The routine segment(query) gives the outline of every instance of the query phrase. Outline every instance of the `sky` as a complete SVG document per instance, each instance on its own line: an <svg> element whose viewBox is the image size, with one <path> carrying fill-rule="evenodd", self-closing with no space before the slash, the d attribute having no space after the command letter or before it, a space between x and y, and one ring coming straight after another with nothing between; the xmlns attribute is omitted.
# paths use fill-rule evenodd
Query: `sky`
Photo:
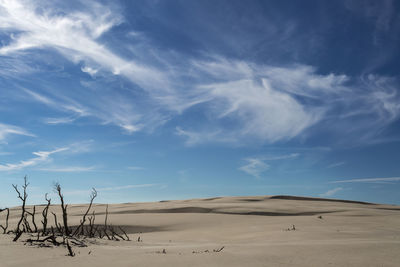
<svg viewBox="0 0 400 267"><path fill-rule="evenodd" d="M398 1L346 0L339 1L239 0L202 0L64 1L0 0L0 206L19 205L11 184L22 184L25 174L30 182L28 204L45 203L44 194L49 192L55 201L54 182L61 183L67 203L87 203L92 186L99 191L97 202L112 203L221 196L272 195L282 194L357 200L381 203L400 204L400 5Z"/></svg>

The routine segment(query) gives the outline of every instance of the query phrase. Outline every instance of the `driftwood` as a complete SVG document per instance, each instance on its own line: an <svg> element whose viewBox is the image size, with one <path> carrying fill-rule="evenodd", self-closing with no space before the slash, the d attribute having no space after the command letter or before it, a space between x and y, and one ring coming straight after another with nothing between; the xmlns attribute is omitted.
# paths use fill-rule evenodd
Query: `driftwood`
<svg viewBox="0 0 400 267"><path fill-rule="evenodd" d="M34 239L27 239L26 242L31 243L46 243L44 242L49 241L55 246L59 246L63 244L62 242L58 242L55 235L52 235L48 236L43 239L38 239L40 238Z"/></svg>
<svg viewBox="0 0 400 267"><path fill-rule="evenodd" d="M74 257L75 255L75 254L72 249L67 239L66 245L68 250L68 256Z"/></svg>
<svg viewBox="0 0 400 267"><path fill-rule="evenodd" d="M15 242L19 239L23 232L22 231L18 231L17 233L16 231L16 235L13 240Z"/></svg>

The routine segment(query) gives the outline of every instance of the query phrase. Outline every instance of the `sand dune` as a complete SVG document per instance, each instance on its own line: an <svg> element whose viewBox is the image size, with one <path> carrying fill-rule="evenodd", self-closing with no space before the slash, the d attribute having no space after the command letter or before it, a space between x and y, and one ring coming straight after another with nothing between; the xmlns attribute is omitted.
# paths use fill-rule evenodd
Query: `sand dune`
<svg viewBox="0 0 400 267"><path fill-rule="evenodd" d="M352 201L286 196L259 196L255 197L221 197L148 203L130 203L109 205L109 223L115 225L122 226L133 241L112 241L96 239L90 240L88 248L75 248L76 257L67 257L65 247L39 248L23 244L28 236L23 236L19 242L11 242L11 235L0 235L0 266L176 266L399 266L400 258L400 207ZM71 224L78 224L80 217L85 211L86 205L71 205L68 210ZM96 223L103 224L106 204L95 204ZM18 208L11 210L10 223L15 224L18 218ZM50 207L55 212L60 212L58 207ZM37 207L38 213L44 207ZM5 218L1 213L0 222ZM137 242L139 236L143 242Z"/></svg>

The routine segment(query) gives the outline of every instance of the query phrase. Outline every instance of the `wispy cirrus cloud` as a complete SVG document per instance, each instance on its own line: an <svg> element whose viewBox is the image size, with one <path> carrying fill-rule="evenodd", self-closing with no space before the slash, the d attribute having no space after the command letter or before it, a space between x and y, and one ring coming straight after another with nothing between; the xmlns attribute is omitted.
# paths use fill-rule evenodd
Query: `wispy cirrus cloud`
<svg viewBox="0 0 400 267"><path fill-rule="evenodd" d="M94 166L87 167L77 166L66 166L62 167L58 167L42 168L38 168L37 170L49 172L86 172L93 171L97 168Z"/></svg>
<svg viewBox="0 0 400 267"><path fill-rule="evenodd" d="M203 130L200 132L185 130L184 130L180 127L176 127L176 135L185 137L186 139L185 144L188 146L193 146L198 145L204 143L213 143L217 142L222 143L232 143L236 141L235 135L231 135L227 134L223 136L221 134L221 130L215 130L206 129L208 130Z"/></svg>
<svg viewBox="0 0 400 267"><path fill-rule="evenodd" d="M70 116L69 121L64 119L47 119L47 123L52 124L57 124L62 123L66 123L74 120L80 117L86 116L90 115L86 108L82 106L75 101L64 96L60 97L63 99L58 99L48 96L43 95L37 92L24 88L23 90L30 98L30 99L41 103L51 107L55 109L63 111L74 114L75 118Z"/></svg>
<svg viewBox="0 0 400 267"><path fill-rule="evenodd" d="M356 77L334 73L320 73L317 68L303 64L289 64L278 66L231 59L216 55L206 55L207 59L185 59L178 53L173 61L150 43L131 47L129 56L122 56L102 40L103 35L110 33L114 27L123 23L124 19L115 8L95 2L83 2L80 10L59 10L49 1L12 1L2 0L0 4L0 28L13 37L0 48L0 54L22 60L32 49L56 51L66 59L76 64L83 73L89 74L92 78L122 76L131 83L130 89L113 88L112 93L104 83L113 79L83 83L85 88L67 90L51 88L45 94L32 90L25 90L36 101L41 102L54 109L64 111L68 116L44 119L47 124L70 123L84 115L99 119L100 123L116 125L129 134L141 131L150 131L164 124L172 118L190 111L194 105L205 115L206 120L188 125L176 125L176 133L186 139L186 144L193 145L211 142L220 142L232 144L243 144L250 140L268 143L290 140L308 134L310 130L323 129L350 137L360 142L366 142L381 134L383 129L398 119L400 114L399 96L396 89L398 81L390 77L371 75ZM135 34L129 38L139 38ZM143 39L144 32L138 41Z"/></svg>
<svg viewBox="0 0 400 267"><path fill-rule="evenodd" d="M248 158L244 160L247 162L247 163L238 169L248 174L257 178L260 178L260 175L265 171L269 169L270 165L265 162L264 161L263 159L255 158Z"/></svg>
<svg viewBox="0 0 400 267"><path fill-rule="evenodd" d="M57 118L47 118L43 120L46 124L54 125L61 124L67 124L72 123L78 118L76 117L61 117Z"/></svg>
<svg viewBox="0 0 400 267"><path fill-rule="evenodd" d="M9 1L5 0L0 2L0 28L12 35L10 42L0 47L0 55L12 56L23 61L24 55L18 52L36 49L44 50L49 49L54 50L67 59L77 64L83 61L85 65L81 67L82 72L88 73L92 76L100 72L123 76L149 93L159 97L169 90L169 82L164 73L153 67L143 64L132 59L128 60L118 55L102 43L99 38L113 27L121 23L124 19L110 6L106 6L96 2L82 2L79 10L60 10L50 1L37 2L33 1ZM115 98L112 102L107 95L102 99L97 98L99 105L92 105L86 109L71 104L71 99L63 98L57 100L40 94L31 90L25 90L32 98L56 109L62 109L68 112L76 113L80 116L92 115L99 118L105 123L113 123L119 126L128 133L132 133L144 128L137 122L140 117L137 111L133 109L131 103L127 100L128 105L122 103L124 98L120 97L120 103L115 103L119 100ZM73 118L67 120L57 119L48 119L47 122L51 124L69 123ZM89 100L100 95L96 94L89 94L85 100ZM66 96L64 92L56 96ZM94 111L89 114L87 110ZM96 100L89 103L95 104Z"/></svg>
<svg viewBox="0 0 400 267"><path fill-rule="evenodd" d="M328 165L327 168L334 168L339 167L346 164L347 163L342 161L340 162L333 163Z"/></svg>
<svg viewBox="0 0 400 267"><path fill-rule="evenodd" d="M270 143L292 139L305 133L311 128L316 129L326 129L333 128L331 132L338 136L346 134L346 140L359 143L375 139L382 131L386 127L395 121L400 117L400 96L396 90L398 82L395 78L376 75L370 75L358 77L352 77L342 74L319 74L315 67L298 64L281 67L272 66L242 61L236 61L218 58L213 60L194 63L198 70L202 70L212 82L199 85L203 102L212 105L211 113L214 119L211 123L218 126L211 137L215 140L224 140L227 135L232 142L237 143L244 140L257 140ZM181 127L179 131L190 133L186 135L190 144L201 143L210 139L210 135L202 135L200 130L185 129ZM234 120L236 124L228 128L223 126Z"/></svg>
<svg viewBox="0 0 400 267"><path fill-rule="evenodd" d="M145 170L145 168L144 167L136 166L128 166L127 169L135 171Z"/></svg>
<svg viewBox="0 0 400 267"><path fill-rule="evenodd" d="M333 196L339 192L345 189L341 187L338 187L330 190L329 190L326 192L319 195L321 197L329 197Z"/></svg>
<svg viewBox="0 0 400 267"><path fill-rule="evenodd" d="M0 142L2 142L7 139L5 138L10 135L21 135L33 137L36 136L30 133L26 130L20 127L12 125L0 123Z"/></svg>
<svg viewBox="0 0 400 267"><path fill-rule="evenodd" d="M17 163L9 163L1 165L0 166L0 171L13 171L23 169L27 167L32 167L50 160L50 156L53 154L68 150L68 147L63 147L65 148L61 148L50 151L40 151L31 153L36 156L35 157L27 160L23 160Z"/></svg>
<svg viewBox="0 0 400 267"><path fill-rule="evenodd" d="M396 182L400 182L400 177L389 177L385 178L364 178L354 179L342 180L332 181L329 183L385 183Z"/></svg>
<svg viewBox="0 0 400 267"><path fill-rule="evenodd" d="M270 163L266 163L269 161L276 161L283 160L294 159L300 156L300 154L298 153L290 153L292 154L287 154L268 156L266 156L247 158L243 160L247 163L238 169L246 173L257 178L260 178L261 174L267 170L271 167Z"/></svg>
<svg viewBox="0 0 400 267"><path fill-rule="evenodd" d="M81 10L72 11L62 14L57 9L50 1L39 2L31 1L12 1L4 0L0 2L2 9L1 8L0 28L15 31L19 31L19 34L14 36L9 44L0 48L0 54L4 55L35 48L52 48L57 50L65 57L74 62L85 61L86 65L83 70L88 73L89 68L93 71L92 65L101 67L116 74L121 74L127 77L136 83L147 88L153 87L157 81L164 85L156 88L164 87L166 83L161 83L163 79L163 74L150 67L144 66L133 61L128 61L114 53L99 43L98 38L108 31L114 26L120 24L123 20L122 16L112 10L110 6L106 6L95 2L82 2Z"/></svg>
<svg viewBox="0 0 400 267"><path fill-rule="evenodd" d="M300 153L291 153L289 154L278 155L272 156L266 156L262 158L265 160L279 160L292 159L296 158L300 156Z"/></svg>

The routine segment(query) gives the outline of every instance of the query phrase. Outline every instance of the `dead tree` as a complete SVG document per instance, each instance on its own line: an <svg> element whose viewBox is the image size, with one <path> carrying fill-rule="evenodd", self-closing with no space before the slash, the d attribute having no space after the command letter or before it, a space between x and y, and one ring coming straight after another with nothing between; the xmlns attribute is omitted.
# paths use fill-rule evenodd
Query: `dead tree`
<svg viewBox="0 0 400 267"><path fill-rule="evenodd" d="M61 234L65 233L64 232L60 223L59 224L57 220L57 216L53 211L52 213L54 217L55 224L57 231ZM53 229L52 230L53 232Z"/></svg>
<svg viewBox="0 0 400 267"><path fill-rule="evenodd" d="M43 210L42 212L43 220L41 221L43 226L42 236L45 236L47 233L47 229L48 219L47 219L49 207L51 203L51 199L48 199L47 196L48 195L46 192L45 199L47 201L47 205L46 206Z"/></svg>
<svg viewBox="0 0 400 267"><path fill-rule="evenodd" d="M79 226L76 228L72 235L73 236L77 235L79 232L80 229L81 231L81 235L83 235L84 227L84 225L86 221L86 217L88 214L92 206L94 200L97 196L97 191L93 188L92 187L92 192L90 196L90 203L88 208L83 216Z"/></svg>
<svg viewBox="0 0 400 267"><path fill-rule="evenodd" d="M88 237L94 237L97 229L93 226L95 226L95 211L93 211L92 216L88 217L89 223L89 228L87 233L88 235Z"/></svg>
<svg viewBox="0 0 400 267"><path fill-rule="evenodd" d="M67 209L68 205L65 205L64 202L64 196L63 196L61 191L61 187L59 183L56 183L54 186L55 191L58 193L61 202L62 216L63 216L64 232L66 236L70 236L70 230L68 226L68 220Z"/></svg>
<svg viewBox="0 0 400 267"><path fill-rule="evenodd" d="M8 227L9 213L9 208L5 208L4 210L3 208L0 212L4 212L2 211L6 210L7 212L5 223L5 226L4 226L0 224L0 228L4 229L3 230L3 234L6 234L7 232Z"/></svg>
<svg viewBox="0 0 400 267"><path fill-rule="evenodd" d="M129 237L125 231L124 231L122 227L119 226L120 231L125 235L127 241L130 241Z"/></svg>
<svg viewBox="0 0 400 267"><path fill-rule="evenodd" d="M107 225L108 215L108 203L106 206L105 221L105 229L107 229Z"/></svg>
<svg viewBox="0 0 400 267"><path fill-rule="evenodd" d="M27 214L31 215L32 219L32 223L34 228L33 232L36 233L38 230L35 220L36 208L36 206L33 206L33 212L26 211Z"/></svg>
<svg viewBox="0 0 400 267"><path fill-rule="evenodd" d="M28 221L28 212L26 211L23 221L23 224L22 225L24 230L22 231L24 232L33 233L33 231Z"/></svg>
<svg viewBox="0 0 400 267"><path fill-rule="evenodd" d="M21 216L17 225L16 234L16 236L13 241L17 241L20 236L21 236L20 231L21 231L20 228L21 224L23 221L25 217L26 208L25 210L26 202L26 200L28 196L28 195L26 192L27 186L28 188L29 183L27 183L27 178L25 175L24 180L24 185L22 186L23 190L23 194L19 191L18 186L13 184L12 186L13 186L18 195L18 197L22 202L22 207Z"/></svg>

